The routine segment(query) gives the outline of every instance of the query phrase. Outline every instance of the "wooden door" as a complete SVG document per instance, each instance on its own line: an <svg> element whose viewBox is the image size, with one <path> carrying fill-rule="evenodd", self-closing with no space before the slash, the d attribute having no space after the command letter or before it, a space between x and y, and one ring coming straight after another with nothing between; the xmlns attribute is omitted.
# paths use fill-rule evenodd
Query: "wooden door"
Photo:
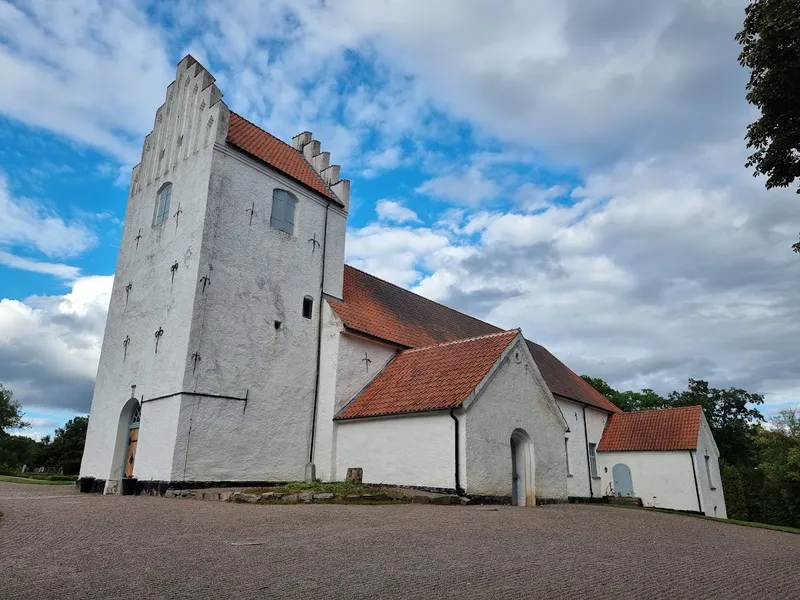
<svg viewBox="0 0 800 600"><path fill-rule="evenodd" d="M124 470L124 477L132 477L133 473L138 437L139 428L137 427L129 430L129 438Z"/></svg>

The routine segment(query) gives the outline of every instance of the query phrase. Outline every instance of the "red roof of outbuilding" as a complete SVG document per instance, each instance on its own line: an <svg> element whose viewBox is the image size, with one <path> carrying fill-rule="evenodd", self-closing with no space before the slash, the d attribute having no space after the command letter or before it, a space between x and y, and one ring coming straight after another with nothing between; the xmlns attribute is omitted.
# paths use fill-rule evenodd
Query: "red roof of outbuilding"
<svg viewBox="0 0 800 600"><path fill-rule="evenodd" d="M316 171L302 154L289 145L237 114L231 111L227 142L275 168L315 191L333 200L341 205L341 201L337 197L323 181Z"/></svg>
<svg viewBox="0 0 800 600"><path fill-rule="evenodd" d="M622 413L615 414L610 417L598 448L599 452L631 451L696 450L701 420L703 414L701 405L695 406Z"/></svg>
<svg viewBox="0 0 800 600"><path fill-rule="evenodd" d="M412 413L460 407L488 373L504 351L520 333L518 329L426 347L402 351L386 367L356 398L342 409L336 418L343 419Z"/></svg>
<svg viewBox="0 0 800 600"><path fill-rule="evenodd" d="M343 287L343 301L328 299L329 304L348 328L410 349L502 332L500 328L425 298L345 264ZM542 346L526 340L535 362L552 393L610 412L620 412L619 408L583 380Z"/></svg>

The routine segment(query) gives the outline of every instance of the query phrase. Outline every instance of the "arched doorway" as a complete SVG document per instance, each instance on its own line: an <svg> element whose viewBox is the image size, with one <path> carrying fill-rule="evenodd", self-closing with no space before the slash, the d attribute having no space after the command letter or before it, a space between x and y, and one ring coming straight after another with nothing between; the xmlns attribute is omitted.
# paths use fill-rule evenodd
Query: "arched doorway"
<svg viewBox="0 0 800 600"><path fill-rule="evenodd" d="M613 481L613 486L615 493L619 495L633 497L634 493L631 470L626 464L620 463L614 465L612 469Z"/></svg>
<svg viewBox="0 0 800 600"><path fill-rule="evenodd" d="M133 472L134 468L136 451L138 443L140 419L141 417L141 405L137 402L132 408L131 414L128 426L128 435L125 453L125 460L123 468L123 477L128 478L133 477Z"/></svg>
<svg viewBox="0 0 800 600"><path fill-rule="evenodd" d="M512 434L510 442L511 450L512 474L512 504L518 506L535 506L535 469L533 444L528 433L521 429L516 429Z"/></svg>

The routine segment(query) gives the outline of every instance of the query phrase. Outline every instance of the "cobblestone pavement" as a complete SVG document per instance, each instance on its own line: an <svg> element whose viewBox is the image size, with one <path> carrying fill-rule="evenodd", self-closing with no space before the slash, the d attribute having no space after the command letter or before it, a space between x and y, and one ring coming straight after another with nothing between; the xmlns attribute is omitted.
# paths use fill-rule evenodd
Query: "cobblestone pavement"
<svg viewBox="0 0 800 600"><path fill-rule="evenodd" d="M638 598L800 598L800 536L679 516L594 505L555 505L531 509L414 505L352 506L334 505L265 506L149 497L108 497L76 494L70 487L0 484L0 509L6 514L0 525L0 599L49 598L361 598Z"/></svg>

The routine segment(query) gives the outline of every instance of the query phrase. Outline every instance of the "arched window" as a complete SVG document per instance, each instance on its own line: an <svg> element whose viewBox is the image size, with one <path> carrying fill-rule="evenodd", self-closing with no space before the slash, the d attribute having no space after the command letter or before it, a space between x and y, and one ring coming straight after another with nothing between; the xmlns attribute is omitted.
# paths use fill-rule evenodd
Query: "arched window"
<svg viewBox="0 0 800 600"><path fill-rule="evenodd" d="M276 189L273 194L273 199L271 213L271 227L293 234L295 218L295 209L297 201L293 195L284 190Z"/></svg>
<svg viewBox="0 0 800 600"><path fill-rule="evenodd" d="M171 183L165 183L159 190L157 194L153 225L156 226L167 220L169 213L172 185Z"/></svg>
<svg viewBox="0 0 800 600"><path fill-rule="evenodd" d="M303 300L302 311L302 316L307 319L311 319L313 310L313 299L309 296L305 296Z"/></svg>
<svg viewBox="0 0 800 600"><path fill-rule="evenodd" d="M129 427L130 429L139 427L141 416L141 405L137 403L134 407L132 412Z"/></svg>

